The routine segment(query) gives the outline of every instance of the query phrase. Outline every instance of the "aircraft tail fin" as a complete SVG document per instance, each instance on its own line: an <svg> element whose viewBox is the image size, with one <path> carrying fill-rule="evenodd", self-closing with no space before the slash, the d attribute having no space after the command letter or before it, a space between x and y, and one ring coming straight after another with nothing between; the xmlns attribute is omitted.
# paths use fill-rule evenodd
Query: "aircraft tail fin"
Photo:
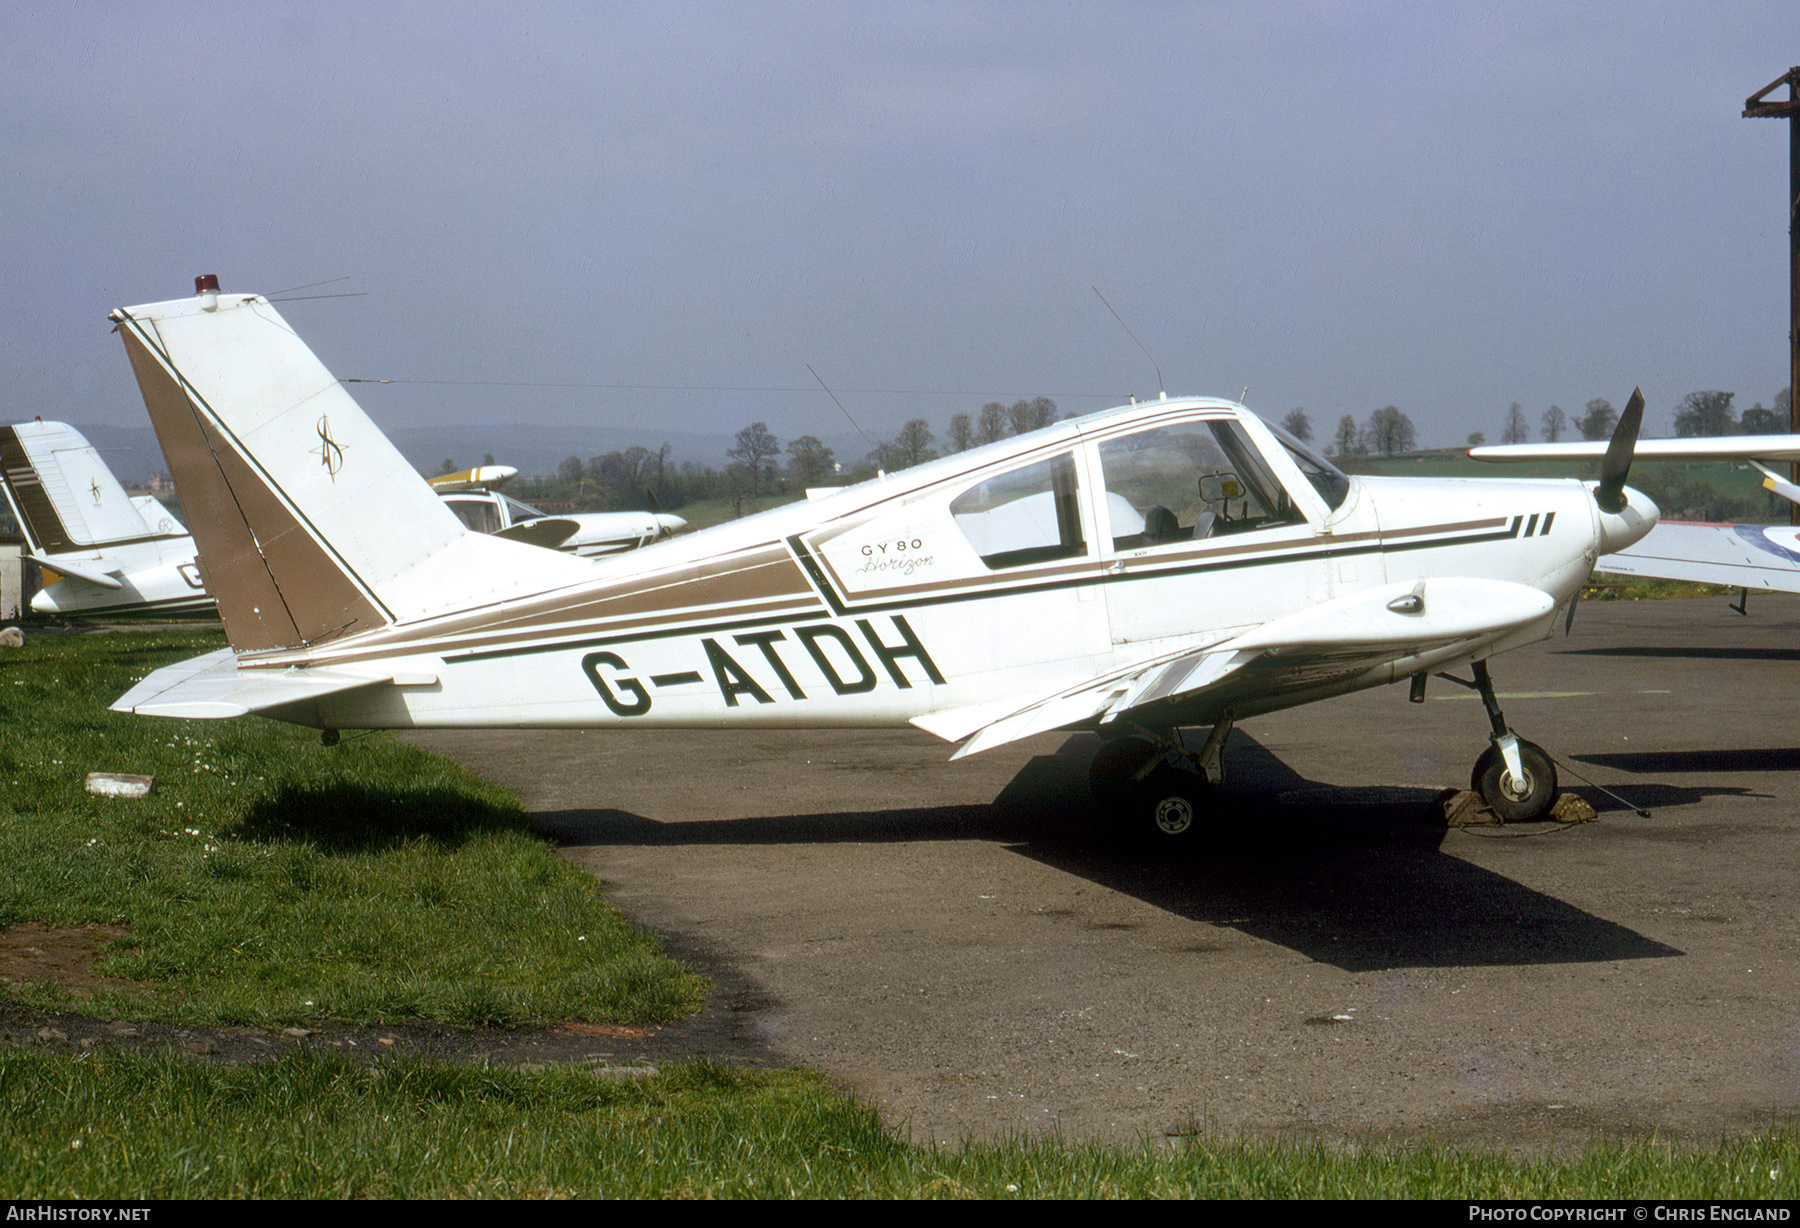
<svg viewBox="0 0 1800 1228"><path fill-rule="evenodd" d="M0 482L34 556L103 551L108 548L187 536L168 516L168 527L150 522L135 500L131 499L95 449L79 431L65 423L36 421L0 427Z"/></svg>
<svg viewBox="0 0 1800 1228"><path fill-rule="evenodd" d="M113 312L190 525L206 585L216 599L228 638L238 652L300 648L421 616L578 580L588 573L578 561L469 534L268 301L256 295L223 295L212 281L194 297Z"/></svg>

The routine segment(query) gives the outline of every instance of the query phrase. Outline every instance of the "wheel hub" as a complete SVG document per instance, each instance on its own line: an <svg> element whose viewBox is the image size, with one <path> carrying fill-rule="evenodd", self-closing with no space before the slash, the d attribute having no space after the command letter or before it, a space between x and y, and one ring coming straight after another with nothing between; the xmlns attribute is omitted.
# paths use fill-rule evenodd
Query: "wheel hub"
<svg viewBox="0 0 1800 1228"><path fill-rule="evenodd" d="M1157 829L1166 835L1177 836L1184 834L1193 826L1195 815L1192 803L1185 797L1176 795L1163 798L1157 804L1154 811L1154 819Z"/></svg>
<svg viewBox="0 0 1800 1228"><path fill-rule="evenodd" d="M1523 773L1523 782L1508 771L1503 771L1501 775L1500 786L1506 796L1516 802L1524 802L1532 793L1532 781L1529 771Z"/></svg>

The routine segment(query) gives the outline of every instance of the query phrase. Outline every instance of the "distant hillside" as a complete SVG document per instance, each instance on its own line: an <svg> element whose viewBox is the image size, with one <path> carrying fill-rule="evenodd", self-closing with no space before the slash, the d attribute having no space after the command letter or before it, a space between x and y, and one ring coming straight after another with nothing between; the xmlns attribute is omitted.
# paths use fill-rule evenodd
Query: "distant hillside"
<svg viewBox="0 0 1800 1228"><path fill-rule="evenodd" d="M656 432L654 428L596 428L509 423L484 425L463 423L431 427L402 427L386 432L409 462L424 472L437 473L446 459L454 460L459 468L477 465L490 452L498 463L514 466L525 476L553 474L564 458L573 455L585 460L640 445L654 450L666 442L671 445L671 462L724 467L735 437L733 433ZM149 427L122 427L77 423L77 427L101 453L117 477L127 486L140 487L151 472L167 472L154 431ZM847 466L862 459L868 448L860 439L825 439Z"/></svg>

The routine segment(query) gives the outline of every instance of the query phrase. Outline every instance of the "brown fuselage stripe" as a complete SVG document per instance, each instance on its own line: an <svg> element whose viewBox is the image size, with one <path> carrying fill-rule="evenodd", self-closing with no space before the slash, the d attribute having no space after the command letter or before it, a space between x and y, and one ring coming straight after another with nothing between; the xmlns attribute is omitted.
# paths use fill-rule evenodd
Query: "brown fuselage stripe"
<svg viewBox="0 0 1800 1228"><path fill-rule="evenodd" d="M1253 556L1264 547L1243 545L1185 556L1207 560L1174 568L1103 574L1103 563L1050 568L1051 580L1042 572L1016 576L995 575L983 588L879 605L858 600L846 608L825 592L832 609L822 609L810 586L770 600L745 603L726 592L711 606L669 604L642 617L618 619L597 612L611 598L685 593L678 572L639 579L653 581L648 587L594 598L574 607L561 606L567 594L548 593L532 600L533 634L494 642L519 624L498 617L456 616L467 626L395 628L409 634L375 643L382 633L304 657L307 665L344 665L418 654L458 654L462 661L567 650L632 640L705 633L765 623L1006 596L1084 584L1108 584L1240 568L1286 557L1301 562L1383 551L1382 535L1372 532L1319 541L1303 554L1264 559ZM1385 547L1404 551L1478 543L1508 537L1506 517L1397 531L1399 542ZM755 568L788 566L786 585L804 577L785 550L772 545L735 554L736 566L723 559L713 564L715 581L750 570L742 565L756 559ZM286 653L240 663L247 668L280 668L296 664L299 654ZM1463 535L1416 541L1421 532L1455 533Z"/></svg>
<svg viewBox="0 0 1800 1228"><path fill-rule="evenodd" d="M385 629L340 645L324 646L304 658L311 665L332 665L422 653L440 654L493 647L495 637L506 636L510 645L519 647L621 628L654 631L667 625L719 618L722 607L750 617L791 611L797 617L818 613L821 605L790 555L779 546L769 546L670 572L612 582L608 590L581 596L566 589L536 596L526 601ZM269 654L265 661L269 665L291 665L298 653Z"/></svg>

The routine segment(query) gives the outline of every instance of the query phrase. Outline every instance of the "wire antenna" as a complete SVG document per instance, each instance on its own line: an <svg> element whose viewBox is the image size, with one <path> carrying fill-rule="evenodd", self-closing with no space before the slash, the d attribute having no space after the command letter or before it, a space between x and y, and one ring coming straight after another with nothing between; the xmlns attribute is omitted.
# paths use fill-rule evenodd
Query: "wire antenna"
<svg viewBox="0 0 1800 1228"><path fill-rule="evenodd" d="M297 290L313 288L324 285L332 284L350 279L351 275L345 275L324 281L291 287L271 292L264 297L273 297L273 295L290 293Z"/></svg>
<svg viewBox="0 0 1800 1228"><path fill-rule="evenodd" d="M875 445L821 377L817 373L809 362L806 367L843 413L846 418L864 439L871 451L875 451Z"/></svg>
<svg viewBox="0 0 1800 1228"><path fill-rule="evenodd" d="M1151 363L1158 377L1159 397L1166 400L1166 390L1160 368L1148 350L1105 298L1096 286L1090 286L1135 343L1139 345L1140 349Z"/></svg>

